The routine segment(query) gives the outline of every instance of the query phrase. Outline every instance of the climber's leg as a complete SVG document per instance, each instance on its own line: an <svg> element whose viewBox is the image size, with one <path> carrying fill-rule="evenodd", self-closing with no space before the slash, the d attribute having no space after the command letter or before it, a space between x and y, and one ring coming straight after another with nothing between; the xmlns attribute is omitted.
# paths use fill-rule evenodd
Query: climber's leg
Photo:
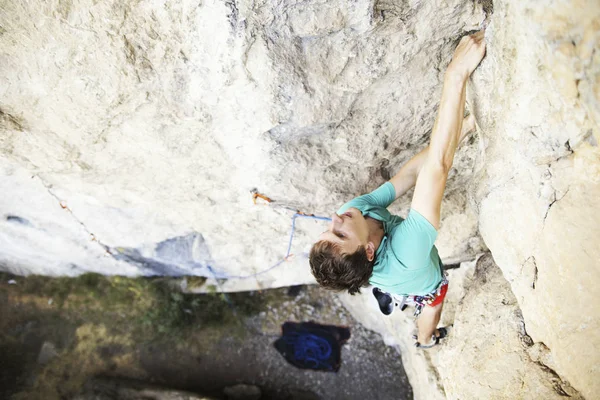
<svg viewBox="0 0 600 400"><path fill-rule="evenodd" d="M432 341L432 335L440 336L436 328L439 322L443 306L443 302L434 306L427 306L423 307L422 311L417 320L418 335L417 340L421 345L429 345Z"/></svg>

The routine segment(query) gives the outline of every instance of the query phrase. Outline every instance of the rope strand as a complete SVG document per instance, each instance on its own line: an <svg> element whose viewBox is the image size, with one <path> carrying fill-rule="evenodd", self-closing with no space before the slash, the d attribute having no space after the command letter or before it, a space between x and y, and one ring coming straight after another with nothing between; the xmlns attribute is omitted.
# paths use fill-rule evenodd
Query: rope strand
<svg viewBox="0 0 600 400"><path fill-rule="evenodd" d="M292 224L290 237L288 246L287 251L285 257L270 267L264 270L254 274L243 276L228 276L222 279L247 279L255 277L266 273L276 268L283 263L288 260L291 253L292 244L295 230L295 226L296 218L309 218L317 220L330 221L332 220L327 217L318 216L305 214L304 213L296 212L292 218ZM209 269L214 277L215 274L209 265Z"/></svg>

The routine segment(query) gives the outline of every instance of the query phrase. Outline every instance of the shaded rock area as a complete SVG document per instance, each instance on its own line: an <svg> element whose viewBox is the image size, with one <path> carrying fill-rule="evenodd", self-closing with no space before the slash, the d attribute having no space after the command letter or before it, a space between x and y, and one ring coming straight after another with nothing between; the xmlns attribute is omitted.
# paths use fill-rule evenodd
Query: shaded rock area
<svg viewBox="0 0 600 400"><path fill-rule="evenodd" d="M286 400L351 399L412 399L413 395L397 349L385 345L378 334L364 328L349 315L335 295L312 287L301 286L258 292L235 293L224 296L220 294L182 294L177 281L166 279L135 279L86 275L76 278L18 277L2 274L0 282L0 329L3 333L0 342L0 355L3 367L0 371L0 397L16 400L77 398L81 400L128 399L198 399L202 398L238 400L280 399ZM349 326L352 338L342 347L342 364L338 373L301 370L287 363L272 345L280 335L283 321L310 321ZM16 284L7 284L13 278Z"/></svg>
<svg viewBox="0 0 600 400"><path fill-rule="evenodd" d="M138 382L125 380L109 379L92 379L85 384L82 392L74 397L73 400L214 400L214 398L199 395L187 392L164 389L156 386ZM250 396L246 400L253 400Z"/></svg>

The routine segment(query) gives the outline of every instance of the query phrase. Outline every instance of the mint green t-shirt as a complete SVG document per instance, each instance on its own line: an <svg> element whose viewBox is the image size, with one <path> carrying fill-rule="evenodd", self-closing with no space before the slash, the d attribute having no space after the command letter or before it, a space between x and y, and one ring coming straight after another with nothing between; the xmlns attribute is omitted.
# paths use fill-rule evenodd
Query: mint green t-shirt
<svg viewBox="0 0 600 400"><path fill-rule="evenodd" d="M389 181L370 193L360 196L344 204L337 213L342 214L350 208L356 208L366 217L370 217L382 222L385 234L376 253L376 261L369 282L373 285L387 292L402 295L421 295L429 293L437 288L442 279L439 255L434 243L437 236L437 232L430 222L412 208L406 219L391 214L386 208L395 200L395 188Z"/></svg>

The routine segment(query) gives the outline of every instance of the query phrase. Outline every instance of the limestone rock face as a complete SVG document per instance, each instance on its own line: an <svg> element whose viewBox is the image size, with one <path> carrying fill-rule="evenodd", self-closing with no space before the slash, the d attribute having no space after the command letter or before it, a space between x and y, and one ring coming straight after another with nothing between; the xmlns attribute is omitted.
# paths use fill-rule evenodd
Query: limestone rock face
<svg viewBox="0 0 600 400"><path fill-rule="evenodd" d="M0 234L0 262L12 272L69 275L90 271L112 274L200 275L226 279L223 290L243 290L311 282L306 254L325 223L306 218L298 219L291 256L283 266L261 273L285 257L294 210L328 216L348 199L378 187L427 141L441 89L440 79L458 38L484 19L481 5L456 0L437 5L419 1L396 2L361 0L353 2L222 1L163 3L155 0L94 2L70 1L44 4L12 2L3 6L1 21L0 184L2 188ZM484 247L477 233L476 212L467 205L464 187L473 170L473 145L462 150L450 188L439 245L442 256L455 262L471 258ZM252 189L276 201L269 208L252 204ZM396 211L409 205L408 198Z"/></svg>
<svg viewBox="0 0 600 400"><path fill-rule="evenodd" d="M512 289L523 312L527 332L534 341L549 347L558 372L587 398L597 397L600 383L595 377L599 373L600 357L600 342L598 313L600 305L600 216L598 212L600 193L600 101L600 5L595 1L555 2L495 2L492 21L487 33L488 53L480 68L473 76L469 97L482 131L482 151L476 163L479 168L468 190L479 211L479 230Z"/></svg>
<svg viewBox="0 0 600 400"><path fill-rule="evenodd" d="M0 268L21 274L74 275L89 271L128 275L201 275L222 290L245 290L314 282L308 271L307 251L326 223L306 217L294 218L294 241L290 242L292 217L296 211L325 217L350 198L376 188L427 143L439 101L443 74L459 37L487 22L487 56L472 78L468 92L469 106L478 119L479 131L459 151L448 184L437 246L446 264L467 261L489 248L522 309L525 330L534 344L528 352L589 399L600 391L598 380L599 349L600 245L598 202L600 195L600 7L596 0L552 1L421 1L217 0L165 2L153 0L119 1L68 0L57 2L4 2L0 12ZM444 388L434 364L408 347L409 336L397 338L396 324L378 321L379 315L363 315L414 357L413 382L417 398L442 397ZM391 207L391 212L405 213L411 200L409 195ZM459 307L457 302L446 310L450 323ZM355 304L366 299L347 300L359 313L368 312Z"/></svg>
<svg viewBox="0 0 600 400"><path fill-rule="evenodd" d="M538 356L532 357L529 350L540 353L539 346L532 348L533 343L525 331L525 326L517 301L501 272L489 254L480 258L475 269L475 274L458 306L451 336L435 357L447 399L558 399L568 396L572 398L580 398L578 394L565 382Z"/></svg>
<svg viewBox="0 0 600 400"><path fill-rule="evenodd" d="M342 296L347 308L365 325L381 334L389 345L397 346L401 351L403 363L417 399L557 399L567 397L578 399L584 398L557 370L557 366L549 349L541 343L534 343L527 333L525 321L510 285L489 253L480 257L477 261L462 263L460 268L447 271L450 284L439 326L452 326L449 337L438 346L425 351L415 347L412 335L416 330L412 308L401 312L398 308L389 316L382 316L373 296Z"/></svg>

